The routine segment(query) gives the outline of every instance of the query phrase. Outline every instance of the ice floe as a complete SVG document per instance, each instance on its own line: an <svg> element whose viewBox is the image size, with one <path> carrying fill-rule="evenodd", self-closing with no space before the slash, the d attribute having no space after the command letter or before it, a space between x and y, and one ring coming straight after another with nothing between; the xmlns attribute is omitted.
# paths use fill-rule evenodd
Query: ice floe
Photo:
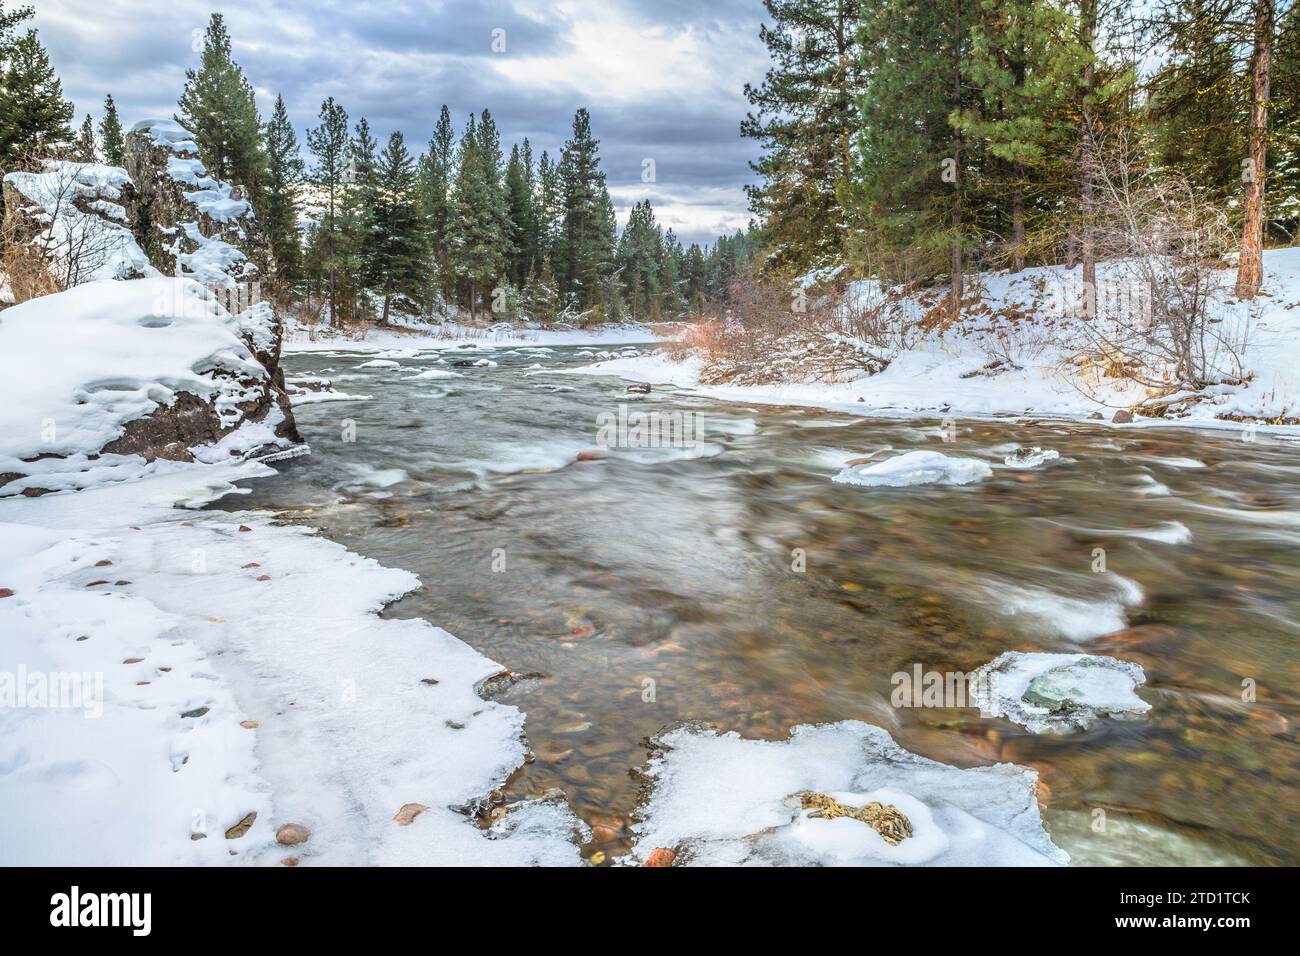
<svg viewBox="0 0 1300 956"><path fill-rule="evenodd" d="M1047 865L1068 863L1068 855L1052 843L1044 829L1035 796L1037 772L1008 763L962 770L913 754L898 746L885 730L857 721L794 727L788 741L763 741L692 727L676 729L654 739L655 752L645 770L652 789L640 813L633 859L641 863L657 848L670 848L684 865ZM912 834L891 845L869 824L845 816L825 820L802 806L798 795L815 790L851 807L875 802L890 806L907 818Z"/></svg>
<svg viewBox="0 0 1300 956"><path fill-rule="evenodd" d="M1136 717L1150 710L1150 705L1137 696L1135 688L1146 681L1144 671L1138 664L1105 656L1076 654L1007 652L977 670L974 684L976 701L982 712L995 716L1003 716L1035 733L1061 733L1088 729L1102 716Z"/></svg>
<svg viewBox="0 0 1300 956"><path fill-rule="evenodd" d="M935 451L916 450L879 462L847 466L831 479L837 483L852 484L870 487L904 487L929 484L950 485L966 485L988 477L992 474L990 465L978 459L950 457Z"/></svg>

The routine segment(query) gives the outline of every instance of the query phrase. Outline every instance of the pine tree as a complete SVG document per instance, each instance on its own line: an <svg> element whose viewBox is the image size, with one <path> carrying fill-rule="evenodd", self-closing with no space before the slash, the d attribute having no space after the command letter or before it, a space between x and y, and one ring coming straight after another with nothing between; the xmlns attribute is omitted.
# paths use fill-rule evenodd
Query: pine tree
<svg viewBox="0 0 1300 956"><path fill-rule="evenodd" d="M981 226L1009 237L1008 248L1012 271L1023 270L1027 253L1026 218L1036 211L1049 221L1056 215L1070 176L1069 162L1073 132L1070 98L1080 66L1076 48L1067 41L1071 27L1070 15L1054 0L983 0L971 10L971 49L962 65L963 81L978 93L964 106L956 121L969 141L981 144L986 153L974 185L984 216Z"/></svg>
<svg viewBox="0 0 1300 956"><path fill-rule="evenodd" d="M95 137L94 125L91 117L88 113L84 119L76 138L74 145L74 152L78 162L87 163L95 163L99 162L98 149Z"/></svg>
<svg viewBox="0 0 1300 956"><path fill-rule="evenodd" d="M510 227L511 251L508 273L511 281L515 287L522 288L534 270L536 220L530 170L526 168L522 152L518 146L513 146L505 173L505 190Z"/></svg>
<svg viewBox="0 0 1300 956"><path fill-rule="evenodd" d="M244 186L256 205L262 198L266 175L266 160L261 143L261 125L252 88L231 56L231 41L221 14L213 13L207 28L199 71L187 70L187 82L180 100L176 121L192 134L210 175L220 180Z"/></svg>
<svg viewBox="0 0 1300 956"><path fill-rule="evenodd" d="M371 266L376 288L385 296L381 322L387 324L393 295L403 294L414 298L418 293L423 275L425 247L419 208L416 168L400 132L394 132L375 163L372 182L372 212L373 228Z"/></svg>
<svg viewBox="0 0 1300 956"><path fill-rule="evenodd" d="M452 214L450 190L455 158L455 145L449 109L443 104L428 150L419 161L417 175L421 214L434 272L430 286L445 298L452 296L449 243Z"/></svg>
<svg viewBox="0 0 1300 956"><path fill-rule="evenodd" d="M601 277L611 259L614 238L613 213L603 173L599 168L598 143L591 135L589 111L582 107L575 115L570 139L564 145L558 173L563 209L563 217L557 242L556 269L562 295L582 310L601 311Z"/></svg>
<svg viewBox="0 0 1300 956"><path fill-rule="evenodd" d="M650 204L647 200L634 204L619 242L617 262L624 288L624 299L631 317L638 321L658 321L661 317L661 293L660 276L662 253L662 237Z"/></svg>
<svg viewBox="0 0 1300 956"><path fill-rule="evenodd" d="M963 285L964 251L970 240L965 214L973 184L970 171L976 167L977 144L964 141L954 121L971 102L971 93L960 80L960 68L970 45L969 19L958 16L952 1L938 4L922 0L886 0L864 12L859 69L869 80L859 100L858 165L852 188L842 189L859 255L884 276L896 280L949 274L951 310L960 299Z"/></svg>
<svg viewBox="0 0 1300 956"><path fill-rule="evenodd" d="M555 321L561 310L561 305L558 287L549 255L543 258L539 271L527 285L525 297L525 309L528 316L536 321L549 322Z"/></svg>
<svg viewBox="0 0 1300 956"><path fill-rule="evenodd" d="M491 140L485 150L475 119L472 115L460 142L456 173L453 186L453 218L450 260L453 274L463 283L472 321L476 319L481 296L502 276L506 267L509 238L503 228L502 218L493 211L493 204L499 202L499 189L496 184L496 169L491 156Z"/></svg>
<svg viewBox="0 0 1300 956"><path fill-rule="evenodd" d="M105 162L110 165L118 167L125 167L126 157L124 135L115 104L111 95L105 97L104 115L99 125L99 133L102 143Z"/></svg>
<svg viewBox="0 0 1300 956"><path fill-rule="evenodd" d="M263 215L275 261L275 280L280 290L287 290L300 278L302 262L301 244L297 226L299 192L305 176L304 164L299 154L298 143L282 97L277 95L273 114L264 131L264 151L267 157L267 174Z"/></svg>
<svg viewBox="0 0 1300 956"><path fill-rule="evenodd" d="M313 233L313 246L319 250L318 261L325 274L331 324L338 316L338 292L337 273L342 242L339 218L347 171L348 133L348 117L346 111L330 97L325 100L319 112L320 126L307 131L306 142L316 161L309 180L324 199L322 217Z"/></svg>
<svg viewBox="0 0 1300 956"><path fill-rule="evenodd" d="M850 177L852 166L851 137L858 126L856 97L859 91L862 54L857 41L859 4L852 0L764 0L774 26L762 26L761 37L775 63L760 86L745 85L745 95L755 109L740 126L743 135L759 140L766 149L762 159L752 165L763 182L747 189L751 209L767 222L773 248L772 266L800 271L836 258L844 236L837 192Z"/></svg>
<svg viewBox="0 0 1300 956"><path fill-rule="evenodd" d="M557 252L558 239L563 219L563 198L558 164L552 161L547 151L543 150L538 166L536 203L538 258L554 258Z"/></svg>
<svg viewBox="0 0 1300 956"><path fill-rule="evenodd" d="M72 104L63 98L61 84L34 30L29 30L24 36L9 44L5 52L6 62L3 78L0 82L0 169L10 170L21 164L70 144L73 138L70 122L75 112Z"/></svg>
<svg viewBox="0 0 1300 956"><path fill-rule="evenodd" d="M374 247L373 218L375 202L373 174L377 146L366 118L362 117L355 124L353 136L348 145L348 155L340 213L340 271L347 284L347 315L354 318L367 316L368 312L363 292L374 280L373 263Z"/></svg>

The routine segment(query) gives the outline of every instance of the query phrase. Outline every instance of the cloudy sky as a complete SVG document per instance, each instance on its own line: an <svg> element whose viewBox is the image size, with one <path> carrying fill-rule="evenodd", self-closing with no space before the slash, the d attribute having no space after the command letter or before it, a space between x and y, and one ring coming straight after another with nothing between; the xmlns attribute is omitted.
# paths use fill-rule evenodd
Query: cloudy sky
<svg viewBox="0 0 1300 956"><path fill-rule="evenodd" d="M213 10L225 14L237 59L253 85L264 117L281 92L299 134L315 123L321 101L332 94L355 119L363 114L382 137L400 128L414 149L426 144L441 103L448 103L459 130L470 111L491 108L507 146L524 138L556 155L578 106L588 106L621 223L632 202L649 197L659 219L688 241L712 241L719 233L745 227L748 217L743 187L753 179L747 163L757 155L756 144L741 138L737 128L746 111L742 84L761 80L767 61L757 33L763 12L760 0L444 0L163 0L35 0L35 23L80 117L89 110L98 118L104 95L112 92L126 125L140 118L171 114L184 83L184 70L198 63L202 29ZM655 183L642 182L643 160L654 159ZM493 36L504 37L504 52L493 51Z"/></svg>

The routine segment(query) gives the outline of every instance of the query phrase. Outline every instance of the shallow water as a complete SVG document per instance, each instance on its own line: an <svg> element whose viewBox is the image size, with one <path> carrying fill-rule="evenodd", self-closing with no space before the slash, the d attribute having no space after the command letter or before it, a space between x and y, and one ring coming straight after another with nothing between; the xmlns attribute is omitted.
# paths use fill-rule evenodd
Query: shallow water
<svg viewBox="0 0 1300 956"><path fill-rule="evenodd" d="M616 379L555 373L596 360L571 347L544 352L494 351L496 367L456 368L457 377L407 379L467 355L401 357L402 368L356 368L371 357L336 353L286 357L287 375L320 374L365 400L302 405L297 420L313 451L223 506L282 509L363 555L418 573L425 587L389 609L390 616L424 616L517 673L538 673L499 698L524 708L534 761L510 780L511 799L558 785L598 836L585 852L625 853L646 737L686 719L751 736L782 740L794 724L854 718L884 726L907 749L963 767L1008 760L1040 770L1047 828L1078 863L1300 863L1300 751L1295 734L1300 614L1300 460L1296 445L1186 429L1126 429L1046 421L958 421L950 443L939 421L866 418L817 410L729 404L664 389L632 397ZM896 671L970 671L1006 650L1110 653L1144 666L1149 715L1068 736L1037 736L968 707L895 708L889 703ZM990 462L994 476L965 487L864 488L830 482L845 460L888 450L928 449ZM575 461L580 451L596 450L600 413L617 413L620 406L700 414L704 441L699 448L611 450L602 461ZM1057 449L1060 459L1023 472L1001 466L1017 445ZM1242 702L1244 680L1254 681L1257 702Z"/></svg>

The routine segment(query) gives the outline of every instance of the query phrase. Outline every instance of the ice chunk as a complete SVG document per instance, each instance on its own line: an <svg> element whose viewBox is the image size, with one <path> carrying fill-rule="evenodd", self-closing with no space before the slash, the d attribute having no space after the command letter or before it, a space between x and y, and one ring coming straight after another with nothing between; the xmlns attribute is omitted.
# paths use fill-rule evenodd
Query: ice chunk
<svg viewBox="0 0 1300 956"><path fill-rule="evenodd" d="M1087 729L1101 716L1130 717L1146 713L1151 707L1135 694L1136 686L1145 682L1144 670L1135 663L1098 655L1007 652L979 669L974 684L977 704L983 712L1007 718L1035 733L1064 732Z"/></svg>
<svg viewBox="0 0 1300 956"><path fill-rule="evenodd" d="M832 478L834 482L872 487L902 487L926 484L964 485L989 477L992 473L989 465L977 459L950 457L938 452L919 450L902 454L877 463L848 466Z"/></svg>
<svg viewBox="0 0 1300 956"><path fill-rule="evenodd" d="M698 865L886 865L1046 865L1067 863L1069 857L1051 842L1042 825L1035 796L1037 773L1011 764L961 770L911 753L899 747L885 730L857 721L794 727L788 741L763 741L692 727L673 730L654 739L656 751L646 769L653 788L641 810L633 858L641 862L657 847L674 848L683 863ZM869 824L848 818L820 819L801 808L798 793L817 790L856 807L874 801L893 806L908 818L913 834L891 847Z"/></svg>
<svg viewBox="0 0 1300 956"><path fill-rule="evenodd" d="M1004 459L1004 464L1008 467L1018 469L1029 469L1037 467L1047 462L1059 459L1059 452L1051 449L1043 449L1036 446L1019 448Z"/></svg>

